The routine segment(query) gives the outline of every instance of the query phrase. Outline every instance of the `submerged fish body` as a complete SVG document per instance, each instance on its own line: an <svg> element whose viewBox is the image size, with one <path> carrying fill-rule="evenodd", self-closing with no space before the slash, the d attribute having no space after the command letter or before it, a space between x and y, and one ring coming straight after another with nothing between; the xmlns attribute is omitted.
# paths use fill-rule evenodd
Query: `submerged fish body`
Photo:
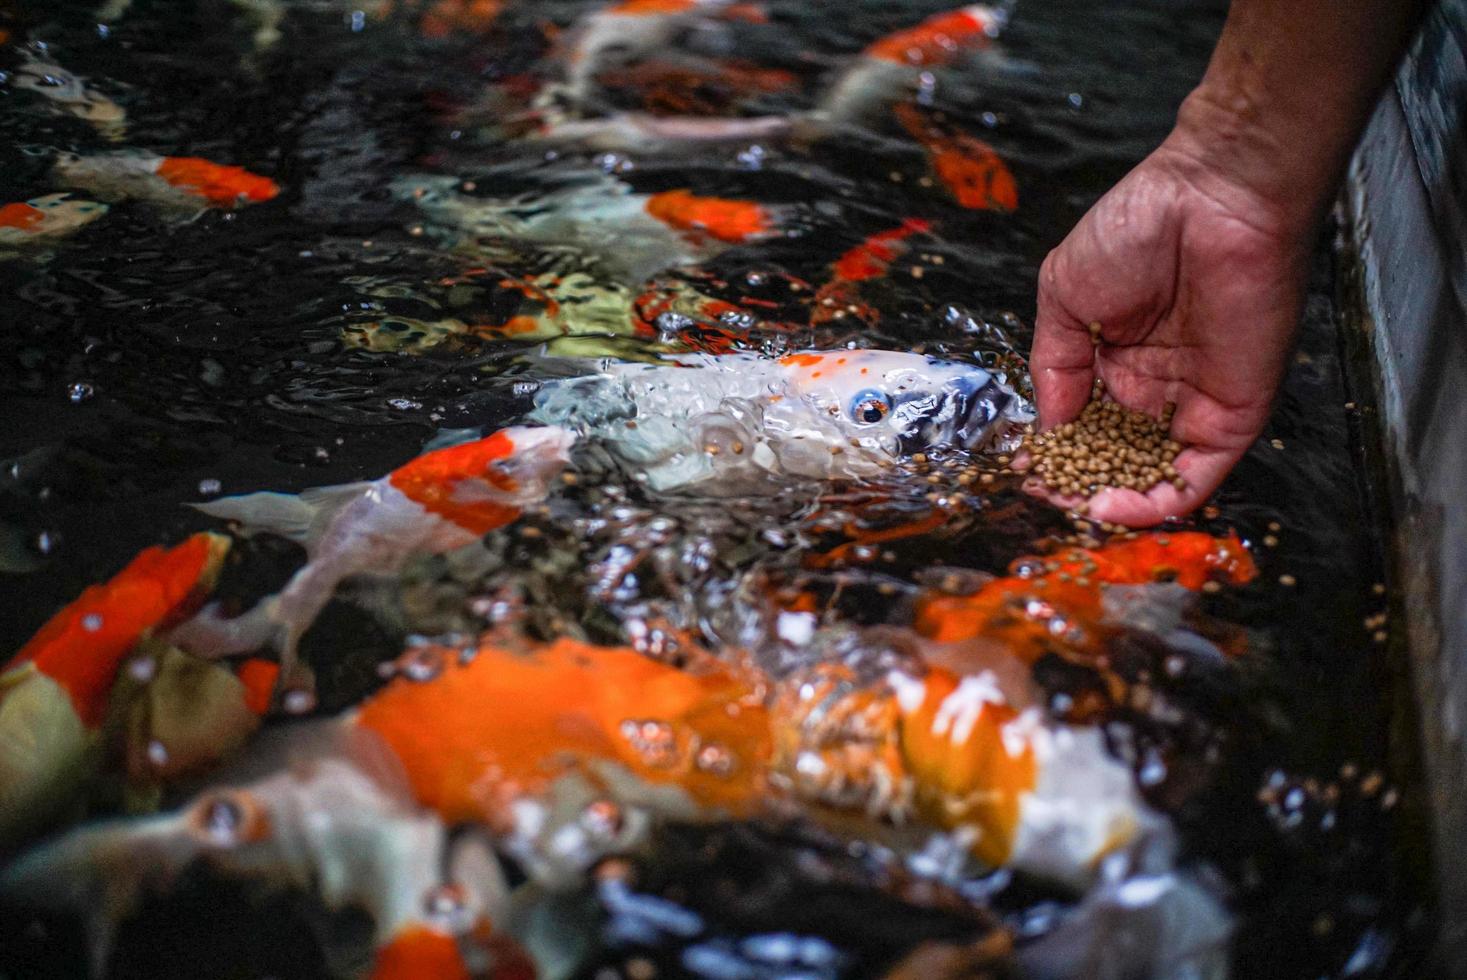
<svg viewBox="0 0 1467 980"><path fill-rule="evenodd" d="M197 157L164 157L142 151L129 150L89 156L65 154L58 158L54 168L58 179L110 200L139 199L183 211L196 211L204 207L236 207L270 200L280 192L278 186L271 180L235 166L218 164Z"/></svg>
<svg viewBox="0 0 1467 980"><path fill-rule="evenodd" d="M748 477L855 478L876 476L903 455L941 446L978 450L1005 443L1011 427L1030 420L1024 400L986 370L971 364L894 351L844 350L799 353L776 359L752 354L682 355L662 364L602 363L598 375L547 383L537 395L533 421L570 426L596 436L626 465L641 472L652 489L667 490L695 485L703 492L747 490Z"/></svg>
<svg viewBox="0 0 1467 980"><path fill-rule="evenodd" d="M611 177L599 175L551 192L512 198L479 197L465 190L463 181L452 177L428 176L398 181L394 189L399 197L414 202L428 221L431 231L477 256L513 255L523 244L572 256L578 268L588 266L621 283L641 283L663 271L700 263L735 244L756 241L775 233L784 211L748 201L698 195L682 189L650 194L635 193L626 183Z"/></svg>
<svg viewBox="0 0 1467 980"><path fill-rule="evenodd" d="M222 656L276 645L287 673L294 667L296 644L344 579L361 574L391 574L414 554L446 552L475 542L489 531L516 520L523 508L544 498L549 483L565 464L574 436L556 427L510 427L479 440L428 452L376 481L309 490L299 496L267 492L227 498L194 506L209 515L238 522L248 531L265 531L294 539L306 547L309 559L280 592L237 619L224 619L211 607L173 631L172 641L205 656Z"/></svg>
<svg viewBox="0 0 1467 980"><path fill-rule="evenodd" d="M25 61L16 71L11 82L16 87L34 92L44 97L60 110L90 123L105 137L116 140L124 135L126 112L121 106L88 86L84 79L55 64L27 53Z"/></svg>
<svg viewBox="0 0 1467 980"><path fill-rule="evenodd" d="M164 630L196 609L213 586L229 544L227 537L200 533L171 548L149 547L106 583L91 587L53 616L0 671L0 852L55 814L70 798L88 772L87 761L106 720L109 694L125 658L152 633Z"/></svg>
<svg viewBox="0 0 1467 980"><path fill-rule="evenodd" d="M858 684L835 668L774 679L708 657L680 669L625 648L599 647L564 639L546 645L487 641L467 647L418 647L400 657L397 678L353 712L292 734L286 762L268 775L219 785L174 814L82 828L25 856L0 877L0 890L11 902L58 911L108 898L94 924L126 916L147 891L201 858L223 873L318 887L328 908L360 907L372 914L379 963L407 954L399 944L433 922L434 895L457 894L458 927L439 921L457 943L482 918L505 924L506 883L489 854L476 863L456 854L448 827L481 827L540 884L572 885L605 856L633 852L657 820L715 820L780 812L776 800L805 803L816 820L862 812L878 823L920 822L949 832L975 859L1084 889L1106 856L1166 834L1160 820L1141 802L1127 767L1106 752L1098 729L1052 724L1026 690L1008 690L988 672L964 676L918 665Z"/></svg>
<svg viewBox="0 0 1467 980"><path fill-rule="evenodd" d="M680 30L701 19L715 16L726 9L737 5L736 0L617 0L582 17L570 30L563 55L565 66L563 83L546 94L565 103L573 110L580 110L589 98L597 75L615 59L626 61L654 51L672 40Z"/></svg>
<svg viewBox="0 0 1467 980"><path fill-rule="evenodd" d="M69 235L105 215L109 209L106 204L73 197L65 192L41 196L27 201L0 205L0 248L16 248L53 242Z"/></svg>
<svg viewBox="0 0 1467 980"><path fill-rule="evenodd" d="M818 114L832 121L859 122L905 96L923 72L951 63L964 54L987 46L997 37L1005 22L1003 11L984 5L969 5L929 17L918 25L894 32L872 43L836 78L821 101Z"/></svg>

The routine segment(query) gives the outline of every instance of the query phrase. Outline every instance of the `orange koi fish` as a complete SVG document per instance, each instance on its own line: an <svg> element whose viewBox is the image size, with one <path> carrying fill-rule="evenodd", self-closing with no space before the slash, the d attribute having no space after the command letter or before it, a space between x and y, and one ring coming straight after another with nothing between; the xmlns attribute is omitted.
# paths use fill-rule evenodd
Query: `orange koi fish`
<svg viewBox="0 0 1467 980"><path fill-rule="evenodd" d="M105 215L108 210L108 205L82 199L73 199L66 192L41 196L25 202L14 202L0 206L0 248L21 246L58 240Z"/></svg>
<svg viewBox="0 0 1467 980"><path fill-rule="evenodd" d="M958 204L966 209L1012 211L1018 207L1017 185L1006 164L990 146L965 133L948 131L932 122L914 105L904 103L894 109L898 122L926 149L933 170Z"/></svg>
<svg viewBox="0 0 1467 980"><path fill-rule="evenodd" d="M950 64L966 53L986 47L998 36L1005 19L1001 11L982 5L971 5L933 16L913 27L900 30L878 40L867 47L837 79L821 103L821 112L833 120L855 120L872 116L874 110L901 97L922 71Z"/></svg>
<svg viewBox="0 0 1467 980"><path fill-rule="evenodd" d="M140 151L120 151L113 153L89 156L63 155L55 163L55 172L63 181L89 190L105 198L120 199L136 198L182 210L195 210L202 206L228 208L272 200L279 192L279 187L271 180L235 166L217 164L197 157L163 157Z"/></svg>
<svg viewBox="0 0 1467 980"><path fill-rule="evenodd" d="M1210 581L1242 585L1256 576L1256 567L1236 533L1219 539L1199 531L1140 535L1136 539L1111 542L1097 549L1067 549L1049 559L1017 559L1014 574L988 582L971 595L959 596L930 593L920 598L914 627L921 634L939 643L957 643L980 638L999 642L1027 663L1050 651L1092 655L1098 653L1110 631L1104 624L1103 586L1172 582L1194 591Z"/></svg>
<svg viewBox="0 0 1467 980"><path fill-rule="evenodd" d="M0 671L0 848L50 815L73 795L85 773L85 762L106 716L109 694L123 660L143 639L176 623L196 609L213 586L230 542L222 536L203 532L171 548L148 547L107 583L90 587L50 619Z"/></svg>
<svg viewBox="0 0 1467 980"><path fill-rule="evenodd" d="M165 881L201 856L222 872L320 884L327 907L361 906L373 916L381 977L405 976L401 965L438 960L451 969L454 947L469 939L476 923L506 922L504 884L492 861L473 874L453 855L447 826L484 826L541 882L570 882L606 855L633 850L655 817L720 819L765 814L780 796L810 803L839 822L852 812L901 823L915 816L947 829L979 858L1077 886L1090 882L1100 858L1165 828L1140 799L1127 768L1106 753L1099 729L1050 724L1008 658L962 678L941 669L894 670L872 682L857 683L844 666L823 665L778 681L712 659L681 670L625 648L598 647L564 639L542 647L414 647L397 662L399 677L353 712L292 734L287 765L250 785L215 788L177 813L80 829L24 857L0 875L0 889L14 902L52 909L89 898L105 881L108 915L125 916L144 888ZM452 893L455 926L424 917Z"/></svg>
<svg viewBox="0 0 1467 980"><path fill-rule="evenodd" d="M741 243L768 236L772 232L774 222L768 209L754 202L726 198L697 196L684 189L659 192L646 200L646 209L649 214L679 231L705 235L723 242Z"/></svg>
<svg viewBox="0 0 1467 980"><path fill-rule="evenodd" d="M879 317L876 311L860 302L857 284L884 276L898 257L906 252L908 238L931 231L930 222L921 219L907 218L897 227L877 232L841 255L831 267L831 277L815 295L810 321L817 324L851 315L868 324L873 324Z"/></svg>
<svg viewBox="0 0 1467 980"><path fill-rule="evenodd" d="M414 554L445 552L473 543L490 531L516 520L522 508L544 499L549 483L566 464L574 436L563 428L551 427L510 427L479 440L426 453L378 480L310 490L299 495L256 493L194 505L208 515L239 522L246 530L279 534L305 545L309 559L280 592L237 619L223 619L212 606L172 632L172 641L204 656L222 656L276 645L287 675L294 669L298 642L343 579L360 574L393 572Z"/></svg>

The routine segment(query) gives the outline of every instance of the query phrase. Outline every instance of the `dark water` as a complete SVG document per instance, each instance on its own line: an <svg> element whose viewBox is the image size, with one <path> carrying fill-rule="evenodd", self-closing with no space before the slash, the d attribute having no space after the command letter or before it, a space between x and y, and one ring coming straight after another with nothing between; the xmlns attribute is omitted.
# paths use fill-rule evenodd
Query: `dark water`
<svg viewBox="0 0 1467 980"><path fill-rule="evenodd" d="M808 311L781 309L795 329L754 324L746 343L822 348L845 342L989 354L1027 345L1037 264L1091 202L1164 136L1177 103L1199 75L1222 18L1213 4L1021 2L987 71L940 72L932 103L956 129L983 136L1014 170L1022 205L1013 215L961 210L928 180L920 150L895 127L842 134L801 149L768 144L758 158L726 149L679 157L566 150L553 159L497 136L471 110L489 86L526 75L546 52L544 23L569 24L588 4L510 3L491 34L422 38L412 17L360 18L333 2L290 4L277 45L257 52L249 16L228 2L139 0L103 30L87 4L0 3L0 28L34 43L127 109L127 146L236 164L278 181L283 193L268 203L181 220L144 201L126 201L46 256L0 263L0 525L9 571L0 575L0 651L18 648L56 609L147 546L213 525L185 507L212 480L225 493L297 489L376 477L416 454L440 428L500 425L525 407L510 384L522 369L514 343L474 341L409 354L347 348L342 327L393 317L432 320L512 313L518 296L495 283L556 266L557 258L528 248L486 273L416 230L422 218L390 188L404 174L448 173L487 194L536 193L608 168L639 192L681 187L788 208L788 238L730 249L702 265L698 286L723 299L763 295L788 306L788 278L819 282L826 264L867 235L914 216L933 220L920 278L899 270L866 296L883 312L879 327L808 322ZM1181 695L1193 713L1184 729L1138 734L1214 760L1174 814L1190 855L1220 869L1239 917L1235 971L1245 977L1418 976L1430 928L1409 739L1389 658L1362 621L1384 608L1382 567L1356 446L1370 419L1349 408L1339 366L1330 259L1322 242L1301 352L1268 431L1194 526L1243 534L1263 571L1253 586L1206 600L1209 614L1247 629L1252 655L1226 680ZM712 922L700 943L733 950L744 937L787 931L820 938L841 973L872 976L923 938L960 938L1040 912L1050 898L1017 884L977 902L898 889L878 865L797 827L670 828L645 861L642 888L682 902ZM715 634L727 605L707 598L710 583L750 566L751 542L772 524L817 520L825 500L791 508L680 502L663 515L722 550L714 569L677 564L674 587L628 595L588 587L611 572L616 547L639 544L656 514L632 489L630 504L588 536L546 519L538 539L496 536L505 561L496 580L530 582L541 600L531 624L613 641L628 610L652 610ZM300 897L250 893L198 876L124 928L109 973L118 976L314 976L323 970ZM798 84L744 105L745 112L807 108L839 57L940 8L929 3L800 4L770 3L771 23L683 41L704 56L728 55L791 72ZM847 575L849 611L877 622L899 614L892 601L865 602L881 581L905 586L933 562L996 572L1044 536L1065 531L1064 521L1003 484L936 536L901 542ZM336 603L305 641L326 712L356 702L378 682L374 664L396 652L406 630L462 627L461 598L442 562L423 564L400 619L373 617ZM52 154L116 149L92 126L0 84L0 200L19 201L53 191ZM20 920L0 940L0 976L70 976L82 968L74 932ZM685 969L687 941L616 943L598 934L595 896L580 896L592 966ZM262 538L245 545L223 588L243 602L279 586L300 552ZM569 496L570 514L604 517L616 508L593 487ZM0 53L0 71L20 65L16 44Z"/></svg>

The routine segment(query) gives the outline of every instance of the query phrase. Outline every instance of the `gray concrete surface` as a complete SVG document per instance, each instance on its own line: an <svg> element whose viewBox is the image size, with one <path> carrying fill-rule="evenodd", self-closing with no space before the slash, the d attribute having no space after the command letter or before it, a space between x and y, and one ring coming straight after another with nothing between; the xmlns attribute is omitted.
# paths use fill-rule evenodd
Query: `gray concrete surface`
<svg viewBox="0 0 1467 980"><path fill-rule="evenodd" d="M1376 361L1373 380L1390 476L1389 503L1394 513L1394 554L1398 586L1402 591L1412 679L1420 716L1420 735L1433 823L1434 858L1439 889L1441 961L1450 975L1467 977L1467 258L1467 2L1446 2L1434 8L1394 82L1377 109L1351 167L1346 193L1350 238L1359 259L1364 308L1358 319Z"/></svg>

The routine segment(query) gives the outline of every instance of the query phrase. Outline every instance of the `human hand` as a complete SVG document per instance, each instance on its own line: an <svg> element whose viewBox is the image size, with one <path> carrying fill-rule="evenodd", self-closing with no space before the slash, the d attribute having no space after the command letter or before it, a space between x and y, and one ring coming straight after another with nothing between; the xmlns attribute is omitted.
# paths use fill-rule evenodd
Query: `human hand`
<svg viewBox="0 0 1467 980"><path fill-rule="evenodd" d="M1175 403L1170 436L1185 447L1175 462L1186 486L1163 483L1145 493L1119 488L1101 490L1088 504L1092 518L1146 527L1193 510L1209 496L1261 432L1292 347L1300 311L1311 243L1312 215L1296 215L1208 165L1180 130L1104 196L1045 261L1040 272L1037 316L1031 366L1042 430L1076 418L1090 397L1093 380L1099 377L1114 400L1159 418L1167 402ZM1098 343L1092 340L1089 324L1101 324Z"/></svg>

